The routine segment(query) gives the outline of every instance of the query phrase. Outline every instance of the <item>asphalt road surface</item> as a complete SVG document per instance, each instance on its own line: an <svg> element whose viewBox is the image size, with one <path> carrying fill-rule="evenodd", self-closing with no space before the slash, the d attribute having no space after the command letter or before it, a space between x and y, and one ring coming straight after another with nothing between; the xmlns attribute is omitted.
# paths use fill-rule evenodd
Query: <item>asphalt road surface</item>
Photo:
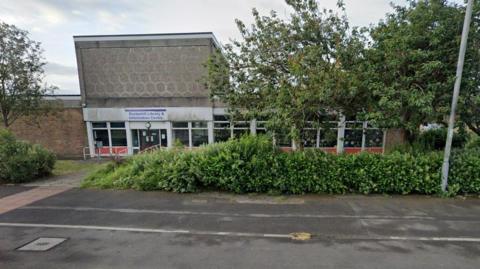
<svg viewBox="0 0 480 269"><path fill-rule="evenodd" d="M13 210L0 215L0 268L250 268L480 268L480 199L446 199L416 196L395 197L377 196L294 196L290 197L242 196L211 193L203 194L177 194L158 192L119 191L71 189ZM64 242L47 251L21 251L17 249L40 237L66 238ZM32 189L0 187L0 206L4 199ZM307 240L293 240L292 233L308 233L312 237Z"/></svg>

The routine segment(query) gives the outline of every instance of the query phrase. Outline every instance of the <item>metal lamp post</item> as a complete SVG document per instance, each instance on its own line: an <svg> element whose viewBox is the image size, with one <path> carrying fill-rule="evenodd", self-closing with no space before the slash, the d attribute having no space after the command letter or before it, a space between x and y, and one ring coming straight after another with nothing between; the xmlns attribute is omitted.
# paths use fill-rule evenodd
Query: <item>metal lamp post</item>
<svg viewBox="0 0 480 269"><path fill-rule="evenodd" d="M474 0L469 0L467 5L462 34L459 54L456 73L456 77L453 94L450 114L448 128L447 138L445 146L444 158L442 168L442 176L441 189L445 192L448 184L449 162L451 150L451 146L453 137L453 132L455 120L455 112L457 105L460 88L466 50L467 46L468 34L469 32Z"/></svg>

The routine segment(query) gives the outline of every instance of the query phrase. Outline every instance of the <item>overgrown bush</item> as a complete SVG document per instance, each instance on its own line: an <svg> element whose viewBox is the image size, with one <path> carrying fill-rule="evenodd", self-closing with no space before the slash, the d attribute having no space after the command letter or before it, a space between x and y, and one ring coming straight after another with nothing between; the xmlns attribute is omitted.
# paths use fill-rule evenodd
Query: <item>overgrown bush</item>
<svg viewBox="0 0 480 269"><path fill-rule="evenodd" d="M14 136L7 130L0 130L0 181L10 183L24 183L50 174L56 161L54 154L48 151L39 145L34 145L21 141L16 140Z"/></svg>
<svg viewBox="0 0 480 269"><path fill-rule="evenodd" d="M141 190L163 190L179 192L194 192L203 189L223 190L238 193L283 193L292 194L315 193L329 193L336 194L349 193L434 194L440 192L440 175L442 160L442 154L438 152L420 154L394 153L385 155L366 153L355 155L332 155L313 149L297 152L286 153L273 146L269 138L261 136L256 137L246 136L239 139L206 146L196 150L167 150L133 156L124 163L117 166L110 164L93 174L84 182L84 186L107 188L133 188ZM478 151L461 151L455 152L452 162L451 183L454 188L453 193L480 193L480 156Z"/></svg>
<svg viewBox="0 0 480 269"><path fill-rule="evenodd" d="M414 143L415 146L420 148L425 151L442 150L444 149L447 135L447 128L443 127L442 128L432 129L422 132L419 136ZM469 137L467 133L462 129L462 130L457 131L453 137L452 142L452 148L462 148L467 142Z"/></svg>

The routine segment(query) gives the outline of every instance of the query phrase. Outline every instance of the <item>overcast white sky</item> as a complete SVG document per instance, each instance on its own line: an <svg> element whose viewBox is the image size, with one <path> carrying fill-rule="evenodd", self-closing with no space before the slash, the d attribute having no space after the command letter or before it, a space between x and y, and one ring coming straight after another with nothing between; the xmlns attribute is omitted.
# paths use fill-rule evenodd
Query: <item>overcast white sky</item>
<svg viewBox="0 0 480 269"><path fill-rule="evenodd" d="M73 40L72 35L119 34L164 33L210 31L214 33L221 43L228 43L229 39L239 37L233 19L238 18L247 23L251 22L251 8L256 7L263 15L273 9L280 14L287 16L289 11L283 0L103 0L0 0L0 20L29 31L33 40L40 41L45 51L44 55L48 63L46 68L47 82L60 88L59 93L79 93L79 86L77 74ZM391 11L390 2L403 5L406 0L345 0L348 17L352 25L365 26L378 21L387 13ZM335 8L336 0L319 0L319 6L327 8Z"/></svg>

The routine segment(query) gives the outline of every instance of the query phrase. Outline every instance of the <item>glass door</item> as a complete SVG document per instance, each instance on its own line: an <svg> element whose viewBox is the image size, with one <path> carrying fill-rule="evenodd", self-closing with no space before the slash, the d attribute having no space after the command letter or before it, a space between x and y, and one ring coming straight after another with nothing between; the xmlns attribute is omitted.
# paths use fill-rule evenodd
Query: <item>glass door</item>
<svg viewBox="0 0 480 269"><path fill-rule="evenodd" d="M139 134L140 146L140 150L143 150L147 148L161 144L162 147L167 147L167 130L165 129L156 130L152 129L148 130L149 129L140 129L142 130L138 130Z"/></svg>

